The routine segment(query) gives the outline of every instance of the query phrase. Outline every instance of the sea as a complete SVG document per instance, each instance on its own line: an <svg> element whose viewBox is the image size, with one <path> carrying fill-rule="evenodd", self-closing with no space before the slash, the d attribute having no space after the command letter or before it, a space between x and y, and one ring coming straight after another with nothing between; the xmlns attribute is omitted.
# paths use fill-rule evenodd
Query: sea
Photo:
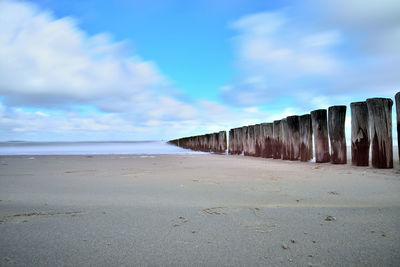
<svg viewBox="0 0 400 267"><path fill-rule="evenodd" d="M166 154L206 154L203 152L198 152L171 145L164 141L103 141L99 142L95 141L89 142L37 142L15 141L10 141L8 142L0 142L0 155L96 155L119 154L138 154L143 155Z"/></svg>

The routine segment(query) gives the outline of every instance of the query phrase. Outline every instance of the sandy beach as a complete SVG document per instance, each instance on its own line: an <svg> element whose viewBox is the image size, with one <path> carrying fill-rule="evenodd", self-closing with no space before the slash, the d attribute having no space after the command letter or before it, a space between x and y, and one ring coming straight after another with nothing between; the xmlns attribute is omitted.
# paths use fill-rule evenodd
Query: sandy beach
<svg viewBox="0 0 400 267"><path fill-rule="evenodd" d="M83 156L0 156L0 266L10 266L192 266L398 266L400 259L400 168L396 155L394 169L377 169L347 165L318 164L226 155L101 155Z"/></svg>

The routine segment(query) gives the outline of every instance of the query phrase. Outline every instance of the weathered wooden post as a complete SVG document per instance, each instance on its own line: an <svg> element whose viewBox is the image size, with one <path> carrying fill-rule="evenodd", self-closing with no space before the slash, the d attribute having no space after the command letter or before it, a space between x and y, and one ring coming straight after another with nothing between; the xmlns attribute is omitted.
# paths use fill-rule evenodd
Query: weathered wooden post
<svg viewBox="0 0 400 267"><path fill-rule="evenodd" d="M400 159L400 92L398 92L395 96L396 107L396 111L397 127L397 133L398 143L398 147L399 161Z"/></svg>
<svg viewBox="0 0 400 267"><path fill-rule="evenodd" d="M312 131L311 116L310 114L306 114L299 117L299 121L300 143L300 160L303 161L307 161L311 160L313 156L312 139Z"/></svg>
<svg viewBox="0 0 400 267"><path fill-rule="evenodd" d="M250 125L249 127L248 125L248 140L247 138L248 144L248 156L255 156L255 142L254 129L254 125Z"/></svg>
<svg viewBox="0 0 400 267"><path fill-rule="evenodd" d="M392 109L393 101L388 98L371 98L366 100L368 108L370 129L372 149L372 166L376 168L393 168L392 126Z"/></svg>
<svg viewBox="0 0 400 267"><path fill-rule="evenodd" d="M258 124L254 125L255 145L255 155L256 157L260 157L261 156L262 142L261 128L261 124Z"/></svg>
<svg viewBox="0 0 400 267"><path fill-rule="evenodd" d="M204 152L210 152L210 136L211 135L207 134L205 136L205 148Z"/></svg>
<svg viewBox="0 0 400 267"><path fill-rule="evenodd" d="M299 116L295 115L293 116L289 116L286 118L288 129L288 152L289 160L298 160L300 156L300 144L299 123Z"/></svg>
<svg viewBox="0 0 400 267"><path fill-rule="evenodd" d="M217 134L219 134L219 153L225 153L225 152L227 148L226 132L225 131L221 131Z"/></svg>
<svg viewBox="0 0 400 267"><path fill-rule="evenodd" d="M243 153L243 132L242 128L236 128L235 131L236 131L235 135L236 139L236 146L237 148L235 153L239 155Z"/></svg>
<svg viewBox="0 0 400 267"><path fill-rule="evenodd" d="M249 149L248 146L248 128L247 126L243 126L242 129L242 133L243 149L243 153L246 157L248 154Z"/></svg>
<svg viewBox="0 0 400 267"><path fill-rule="evenodd" d="M233 155L231 154L235 154L231 151L233 151L233 147L234 133L233 129L230 129L229 131L228 138L229 136L228 147L228 154Z"/></svg>
<svg viewBox="0 0 400 267"><path fill-rule="evenodd" d="M265 146L265 123L261 123L260 126L260 155L261 157L265 157L265 150L264 152Z"/></svg>
<svg viewBox="0 0 400 267"><path fill-rule="evenodd" d="M282 134L282 159L285 160L289 160L289 147L288 149L289 143L289 136L287 120L286 118L285 118L281 120Z"/></svg>
<svg viewBox="0 0 400 267"><path fill-rule="evenodd" d="M370 146L369 131L369 124L368 109L367 104L364 100L363 102L354 102L350 104L351 110L351 148L352 164L356 166L369 166L369 150Z"/></svg>
<svg viewBox="0 0 400 267"><path fill-rule="evenodd" d="M217 132L218 133L213 133L214 140L213 145L213 149L215 153L219 153L219 133Z"/></svg>
<svg viewBox="0 0 400 267"><path fill-rule="evenodd" d="M317 163L324 163L330 161L329 146L328 136L327 121L327 111L324 109L318 109L320 110L315 110L311 112L312 125L314 140L314 148L316 160Z"/></svg>
<svg viewBox="0 0 400 267"><path fill-rule="evenodd" d="M233 143L232 154L235 154L233 155L237 154L239 148L238 147L238 133L237 128L233 128L235 129L232 129L233 133Z"/></svg>
<svg viewBox="0 0 400 267"><path fill-rule="evenodd" d="M200 149L200 145L199 136L196 136L195 142L196 144L196 150L199 151Z"/></svg>
<svg viewBox="0 0 400 267"><path fill-rule="evenodd" d="M347 164L347 153L345 131L345 123L346 113L347 107L342 105L340 106L332 106L328 108L328 130L331 148L331 163L336 164Z"/></svg>
<svg viewBox="0 0 400 267"><path fill-rule="evenodd" d="M273 123L273 158L276 159L281 159L282 155L282 131L281 120L275 120Z"/></svg>
<svg viewBox="0 0 400 267"><path fill-rule="evenodd" d="M274 141L273 132L274 124L272 123L263 123L262 126L263 135L262 133L263 138L262 155L262 156L266 158L272 158L273 156L273 139Z"/></svg>

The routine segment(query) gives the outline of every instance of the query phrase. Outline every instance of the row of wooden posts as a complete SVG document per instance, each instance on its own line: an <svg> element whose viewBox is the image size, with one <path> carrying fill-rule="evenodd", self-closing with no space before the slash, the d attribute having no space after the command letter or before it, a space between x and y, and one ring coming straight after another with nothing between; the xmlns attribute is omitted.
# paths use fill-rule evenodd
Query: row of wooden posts
<svg viewBox="0 0 400 267"><path fill-rule="evenodd" d="M314 110L310 114L289 116L280 120L270 122L230 129L228 154L242 154L249 156L289 160L309 161L315 156L315 162L320 163L330 162L334 164L347 164L347 151L345 133L345 122L347 106L332 106L327 109ZM389 98L371 98L364 101L351 103L351 161L354 166L369 166L370 148L372 152L372 166L376 168L393 168L392 114L393 101ZM226 152L226 132L222 132L178 139L169 142L181 147L200 151L222 153ZM400 144L400 92L395 95L396 106L398 143Z"/></svg>
<svg viewBox="0 0 400 267"><path fill-rule="evenodd" d="M188 149L199 151L208 152L221 153L225 153L227 148L226 131L220 131L220 132L202 135L182 138L169 141L169 143Z"/></svg>

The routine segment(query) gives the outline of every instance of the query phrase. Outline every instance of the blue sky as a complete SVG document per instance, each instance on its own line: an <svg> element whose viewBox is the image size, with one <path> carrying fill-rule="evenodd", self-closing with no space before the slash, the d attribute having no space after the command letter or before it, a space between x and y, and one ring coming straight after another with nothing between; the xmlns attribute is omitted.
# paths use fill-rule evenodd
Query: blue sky
<svg viewBox="0 0 400 267"><path fill-rule="evenodd" d="M314 109L364 100L370 97L393 97L400 87L398 68L400 64L400 2L393 0L371 1L360 0L344 1L254 1L235 0L227 1L175 1L171 0L141 1L71 1L63 0L17 1L1 0L0 5L0 140L134 140L167 139L210 132L277 119L290 115L307 113ZM347 118L347 129L351 121Z"/></svg>

